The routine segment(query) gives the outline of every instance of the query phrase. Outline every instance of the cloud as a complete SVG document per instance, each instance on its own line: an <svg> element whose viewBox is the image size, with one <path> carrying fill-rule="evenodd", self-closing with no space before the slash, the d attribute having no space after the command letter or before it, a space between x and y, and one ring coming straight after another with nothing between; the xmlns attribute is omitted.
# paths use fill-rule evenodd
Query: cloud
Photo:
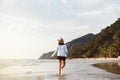
<svg viewBox="0 0 120 80"><path fill-rule="evenodd" d="M101 3L105 0L80 0L82 1L78 0L77 1L82 5L88 6L91 5L96 5Z"/></svg>
<svg viewBox="0 0 120 80"><path fill-rule="evenodd" d="M88 1L80 0L74 0L76 1L70 0L65 0L61 1L67 3L65 4L61 4L60 1L52 0L49 1L49 2L45 0L38 0L34 1L32 0L26 1L28 0L18 1L13 0L11 1L5 1L3 0L2 3L4 4L2 13L3 12L9 15L23 17L27 19L28 18L30 18L27 20L26 21L24 19L21 25L20 23L19 26L34 26L28 23L33 23L31 22L35 20L39 21L37 22L37 26L39 25L41 27L47 26L52 28L53 27L54 29L54 23L56 27L58 25L66 26L70 30L69 25L75 26L78 25L90 25L92 20L101 19L102 21L102 18L106 18L111 17L108 15L108 17L103 15L111 14L113 15L111 16L116 16L117 13L115 12L117 11L113 5L111 1L95 0ZM98 23L97 22L92 24L91 26L93 26L97 24L99 23L99 20ZM9 6L5 8L6 4L10 5ZM29 21L29 20L30 19L34 19L31 21ZM103 4L102 6L100 5ZM28 21L29 22L25 22L27 21ZM15 23L17 23L16 21ZM21 30L22 32L22 29Z"/></svg>
<svg viewBox="0 0 120 80"><path fill-rule="evenodd" d="M67 3L67 0L62 0L62 2L63 4Z"/></svg>
<svg viewBox="0 0 120 80"><path fill-rule="evenodd" d="M1 57L0 58L28 58L37 58L39 53L40 56L40 52L43 53L41 52L46 52L51 49L45 49L49 47L50 46L44 46L44 41L46 41L46 44L51 44L46 40L51 40L51 38L45 34L48 32L41 31L42 26L44 26L44 23L42 21L29 18L7 14L0 13L0 42L1 46L0 44L0 53ZM27 56L25 57L25 55L29 54L27 55L32 55L34 56L27 57ZM9 54L14 55L10 57L10 56L6 54ZM36 53L35 55L32 54ZM6 56L2 55L5 54ZM42 47L40 46L43 45ZM21 54L23 55L20 55Z"/></svg>

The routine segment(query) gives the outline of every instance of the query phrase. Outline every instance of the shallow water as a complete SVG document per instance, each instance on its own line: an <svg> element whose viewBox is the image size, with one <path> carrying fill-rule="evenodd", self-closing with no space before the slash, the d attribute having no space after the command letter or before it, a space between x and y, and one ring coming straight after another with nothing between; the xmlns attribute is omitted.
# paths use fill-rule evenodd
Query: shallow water
<svg viewBox="0 0 120 80"><path fill-rule="evenodd" d="M115 73L116 74L120 74L120 63L119 62L115 63L117 62L113 63L105 63L93 64L93 66L98 67L102 69L104 69L109 72Z"/></svg>
<svg viewBox="0 0 120 80"><path fill-rule="evenodd" d="M110 62L114 63L112 62L118 62L118 61L100 60L101 61L97 60L67 60L66 63L67 63L62 75L58 75L58 65L57 60L0 60L0 80L120 80L120 76L117 74L113 74L106 71L92 66L92 64L101 63Z"/></svg>

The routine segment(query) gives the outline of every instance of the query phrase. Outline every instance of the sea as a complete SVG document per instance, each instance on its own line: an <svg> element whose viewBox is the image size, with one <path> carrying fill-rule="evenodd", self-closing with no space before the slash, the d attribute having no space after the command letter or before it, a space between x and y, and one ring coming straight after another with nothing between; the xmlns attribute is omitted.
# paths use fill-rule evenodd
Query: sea
<svg viewBox="0 0 120 80"><path fill-rule="evenodd" d="M64 69L63 70L61 75L58 74L58 61L55 59L0 59L0 80L120 80L120 74L113 73L106 71L108 70L102 69L98 67L93 66L93 64L106 63L114 63L118 64L118 69L120 69L120 60L66 60L66 65Z"/></svg>

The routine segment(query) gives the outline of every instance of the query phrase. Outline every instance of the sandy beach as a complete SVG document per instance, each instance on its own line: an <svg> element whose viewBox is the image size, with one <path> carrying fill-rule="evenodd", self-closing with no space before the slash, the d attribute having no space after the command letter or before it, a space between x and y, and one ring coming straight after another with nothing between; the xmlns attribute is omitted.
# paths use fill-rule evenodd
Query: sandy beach
<svg viewBox="0 0 120 80"><path fill-rule="evenodd" d="M14 65L7 66L2 68L0 68L0 80L120 80L120 75L118 74L111 73L106 71L107 70L100 69L92 66L92 64L100 63L115 62L120 63L120 60L87 60L89 59L84 60L74 59L76 60L72 59L74 60L67 60L67 63L65 69L63 71L62 75L58 75L57 69L58 65L57 64L57 60L37 60L31 61L33 60L29 61L30 60L24 61L25 60L21 61L20 61L16 63L14 61Z"/></svg>
<svg viewBox="0 0 120 80"><path fill-rule="evenodd" d="M71 60L120 60L120 58L74 58Z"/></svg>

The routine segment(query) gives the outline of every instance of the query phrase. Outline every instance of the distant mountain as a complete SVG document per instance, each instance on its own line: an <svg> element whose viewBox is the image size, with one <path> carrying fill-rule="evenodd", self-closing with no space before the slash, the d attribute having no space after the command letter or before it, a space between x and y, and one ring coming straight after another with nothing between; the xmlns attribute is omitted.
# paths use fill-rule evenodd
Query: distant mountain
<svg viewBox="0 0 120 80"><path fill-rule="evenodd" d="M90 38L94 36L94 34L92 33L88 33L90 34L87 34L81 37L75 39L67 43L67 44L71 44L78 43L82 44L89 40Z"/></svg>
<svg viewBox="0 0 120 80"><path fill-rule="evenodd" d="M53 51L47 53L43 53L42 57L41 55L39 59L50 59L51 54L52 56Z"/></svg>
<svg viewBox="0 0 120 80"><path fill-rule="evenodd" d="M85 43L87 41L95 35L91 33L89 34L88 34L73 40L67 43L66 44L68 48L68 51L71 52L72 55L72 50L76 47L78 47L75 45L81 45ZM51 52L45 53L41 56L40 57L39 59L49 59L51 54L54 52L52 50Z"/></svg>
<svg viewBox="0 0 120 80"><path fill-rule="evenodd" d="M89 33L90 34L85 35L76 39L75 39L67 43L67 47L68 47L69 55L68 55L69 58L73 58L73 57L76 58L76 57L82 57L75 54L79 54L80 52L79 50L81 50L81 49L79 49L81 45L81 46L91 39L91 38L94 37L94 34L93 33ZM79 50L78 50L79 49Z"/></svg>

